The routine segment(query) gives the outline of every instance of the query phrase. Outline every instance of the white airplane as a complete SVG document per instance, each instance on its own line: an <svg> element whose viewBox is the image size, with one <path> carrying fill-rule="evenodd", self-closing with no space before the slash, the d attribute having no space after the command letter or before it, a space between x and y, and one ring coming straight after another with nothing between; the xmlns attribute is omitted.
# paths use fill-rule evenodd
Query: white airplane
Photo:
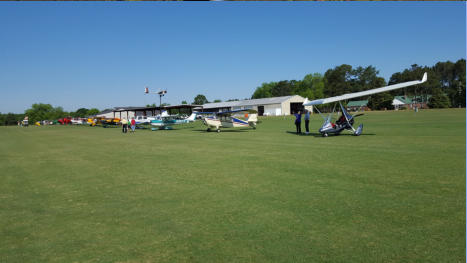
<svg viewBox="0 0 467 263"><path fill-rule="evenodd" d="M84 123L83 120L84 119L78 118L72 118L71 121L72 124L77 125L82 125Z"/></svg>
<svg viewBox="0 0 467 263"><path fill-rule="evenodd" d="M208 132L214 129L218 132L220 132L220 127L225 128L230 128L251 127L256 130L256 123L258 122L257 115L257 111L253 110L234 110L236 111L214 112L199 112L199 114L209 114L213 115L204 118L204 124L209 127L207 129ZM235 117L233 115L241 112L246 112L250 113L247 120L243 120Z"/></svg>
<svg viewBox="0 0 467 263"><path fill-rule="evenodd" d="M344 130L348 130L357 136L361 134L363 129L363 124L360 124L358 128L356 129L352 126L354 122L354 118L363 115L363 114L352 115L348 113L342 105L341 101L359 97L366 96L378 93L385 92L410 86L417 85L423 83L427 81L427 73L425 72L421 80L412 81L401 83L379 88L332 97L310 101L306 98L304 102L303 101L303 106L308 106L325 104L338 102L341 108L342 114L335 124L331 122L331 118L334 111L327 116L328 117L323 117L320 111L315 107L318 112L323 118L324 122L319 130L322 136L326 137L330 134L338 135Z"/></svg>
<svg viewBox="0 0 467 263"><path fill-rule="evenodd" d="M135 119L136 125L141 125L150 124L151 121L156 119L156 117L154 116L136 116Z"/></svg>
<svg viewBox="0 0 467 263"><path fill-rule="evenodd" d="M136 116L135 119L136 125L148 125L152 122L150 121L161 119L161 117L166 117L170 115L166 112L168 111L163 111L160 115L152 116Z"/></svg>

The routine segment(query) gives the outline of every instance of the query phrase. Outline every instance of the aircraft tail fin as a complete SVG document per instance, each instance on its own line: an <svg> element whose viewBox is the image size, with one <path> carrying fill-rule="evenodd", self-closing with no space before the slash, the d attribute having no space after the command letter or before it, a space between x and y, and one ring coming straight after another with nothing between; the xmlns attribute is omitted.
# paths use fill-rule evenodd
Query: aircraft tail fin
<svg viewBox="0 0 467 263"><path fill-rule="evenodd" d="M420 82L426 82L427 80L427 72L425 72L422 78L422 81Z"/></svg>
<svg viewBox="0 0 467 263"><path fill-rule="evenodd" d="M190 121L195 121L196 115L196 113L194 112L185 120L192 122Z"/></svg>
<svg viewBox="0 0 467 263"><path fill-rule="evenodd" d="M257 114L249 114L249 118L248 118L247 122L256 122L258 121Z"/></svg>
<svg viewBox="0 0 467 263"><path fill-rule="evenodd" d="M162 110L161 117L169 116L168 112L165 110L163 112Z"/></svg>

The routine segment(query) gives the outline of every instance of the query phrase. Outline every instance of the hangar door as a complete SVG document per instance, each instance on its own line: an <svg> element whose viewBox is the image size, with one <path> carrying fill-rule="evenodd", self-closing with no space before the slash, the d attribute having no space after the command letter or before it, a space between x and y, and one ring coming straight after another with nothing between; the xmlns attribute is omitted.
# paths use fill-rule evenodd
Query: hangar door
<svg viewBox="0 0 467 263"><path fill-rule="evenodd" d="M263 116L264 112L264 106L258 106L258 114L259 116Z"/></svg>
<svg viewBox="0 0 467 263"><path fill-rule="evenodd" d="M299 111L303 112L304 111L304 107L302 103L290 103L290 114L293 114L298 112Z"/></svg>

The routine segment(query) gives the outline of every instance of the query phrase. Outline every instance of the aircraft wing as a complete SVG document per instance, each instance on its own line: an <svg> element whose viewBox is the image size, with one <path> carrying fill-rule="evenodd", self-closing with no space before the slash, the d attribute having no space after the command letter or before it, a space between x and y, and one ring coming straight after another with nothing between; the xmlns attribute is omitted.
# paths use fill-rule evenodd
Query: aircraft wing
<svg viewBox="0 0 467 263"><path fill-rule="evenodd" d="M244 112L253 113L257 113L257 111L256 110L248 109L244 109L242 110L225 111L223 112L197 112L197 114L207 114L224 115L230 115L235 113Z"/></svg>
<svg viewBox="0 0 467 263"><path fill-rule="evenodd" d="M379 88L358 92L346 94L338 96L320 99L309 101L307 99L303 102L303 106L318 105L330 103L360 97L388 91L398 89L423 83L427 81L427 73L425 72L423 76L422 80L410 81Z"/></svg>

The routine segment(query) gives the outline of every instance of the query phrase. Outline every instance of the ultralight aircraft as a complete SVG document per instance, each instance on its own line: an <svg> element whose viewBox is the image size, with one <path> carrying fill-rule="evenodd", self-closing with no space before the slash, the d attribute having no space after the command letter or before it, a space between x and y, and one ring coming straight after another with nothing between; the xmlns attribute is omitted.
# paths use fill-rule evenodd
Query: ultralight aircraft
<svg viewBox="0 0 467 263"><path fill-rule="evenodd" d="M342 101L354 98L385 92L410 86L417 85L423 83L427 81L427 73L425 72L423 76L422 80L418 80L401 83L379 88L358 92L332 97L310 101L306 98L304 102L303 101L303 106L311 106L338 102L341 108L342 114L335 124L331 122L331 118L333 113L334 113L335 105L333 110L326 118L322 115L318 108L314 107L323 118L324 122L319 130L322 136L326 137L330 134L338 135L344 130L348 130L357 136L361 134L363 130L363 124L360 124L356 130L353 126L355 117L360 116L364 114L350 115L343 106L341 102Z"/></svg>

